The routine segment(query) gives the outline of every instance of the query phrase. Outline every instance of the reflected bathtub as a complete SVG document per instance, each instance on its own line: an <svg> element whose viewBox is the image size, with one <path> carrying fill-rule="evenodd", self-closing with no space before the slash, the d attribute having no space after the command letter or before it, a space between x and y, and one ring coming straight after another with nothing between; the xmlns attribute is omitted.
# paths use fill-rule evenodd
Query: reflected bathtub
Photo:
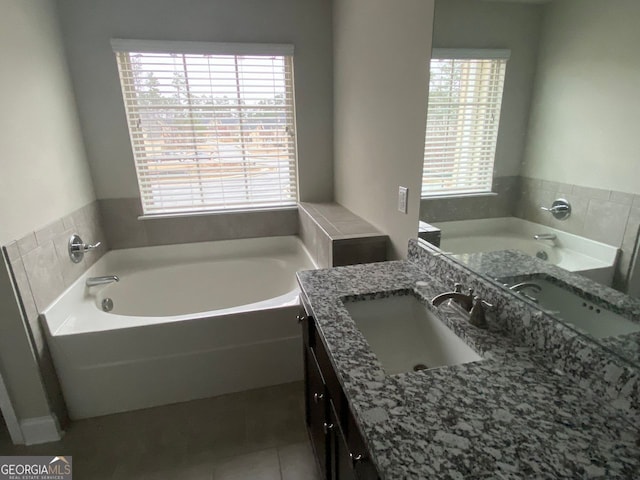
<svg viewBox="0 0 640 480"><path fill-rule="evenodd" d="M513 217L504 217L473 220L443 222L433 225L441 229L441 250L456 254L485 252L512 249L519 250L529 255L537 257L572 272L579 273L606 285L611 285L618 254L618 248L559 230ZM556 240L534 240L534 234L551 233L556 235Z"/></svg>

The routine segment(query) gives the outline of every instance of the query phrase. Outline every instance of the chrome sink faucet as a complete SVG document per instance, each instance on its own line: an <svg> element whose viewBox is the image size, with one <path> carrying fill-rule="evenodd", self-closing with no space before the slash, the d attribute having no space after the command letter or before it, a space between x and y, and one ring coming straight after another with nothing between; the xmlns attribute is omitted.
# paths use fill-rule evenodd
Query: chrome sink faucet
<svg viewBox="0 0 640 480"><path fill-rule="evenodd" d="M467 312L469 312L469 322L473 325L479 328L487 328L485 313L485 308L490 308L494 306L483 300L479 297L473 295L474 289L469 289L467 294L462 293L462 284L456 283L452 292L445 292L434 297L431 301L432 305L437 307L448 300L452 300L457 303Z"/></svg>
<svg viewBox="0 0 640 480"><path fill-rule="evenodd" d="M116 275L109 275L107 276L91 277L86 280L86 287L90 287L108 284L119 281L119 277Z"/></svg>
<svg viewBox="0 0 640 480"><path fill-rule="evenodd" d="M437 307L443 303L448 300L452 300L459 304L463 308L468 312L470 311L473 305L473 289L469 289L469 294L462 294L462 285L459 283L455 283L453 292L446 292L438 295L431 300L432 305Z"/></svg>

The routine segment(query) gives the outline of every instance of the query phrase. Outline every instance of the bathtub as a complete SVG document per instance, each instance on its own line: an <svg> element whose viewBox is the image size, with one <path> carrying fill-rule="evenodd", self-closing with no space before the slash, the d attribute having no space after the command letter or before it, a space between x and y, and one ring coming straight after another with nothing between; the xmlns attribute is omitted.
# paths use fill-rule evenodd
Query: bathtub
<svg viewBox="0 0 640 480"><path fill-rule="evenodd" d="M79 419L207 397L302 379L301 344L299 328L295 319L299 308L295 271L317 268L300 240L293 236L289 236L139 248L110 251L62 294L41 316L71 419ZM109 285L87 288L85 284L87 277L116 274L121 281ZM113 301L113 310L103 311L102 302L108 298Z"/></svg>
<svg viewBox="0 0 640 480"><path fill-rule="evenodd" d="M546 255L546 261L572 272L579 273L606 285L611 285L619 250L615 247L549 227L513 217L504 217L473 220L443 222L433 225L441 229L441 250L456 254L460 254L515 249L532 256ZM540 233L554 233L557 237L556 241L544 240L535 240L533 236Z"/></svg>

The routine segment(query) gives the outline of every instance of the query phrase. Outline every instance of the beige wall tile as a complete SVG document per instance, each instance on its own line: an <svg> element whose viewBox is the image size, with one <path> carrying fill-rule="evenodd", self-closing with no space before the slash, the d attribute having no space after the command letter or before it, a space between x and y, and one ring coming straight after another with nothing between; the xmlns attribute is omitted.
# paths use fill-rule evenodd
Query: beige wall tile
<svg viewBox="0 0 640 480"><path fill-rule="evenodd" d="M217 233L222 238L230 238L224 235L224 230L229 228L225 225L215 225L205 216L158 219L151 219L141 221L146 232L147 241L149 245L160 245L199 242L210 240Z"/></svg>
<svg viewBox="0 0 640 480"><path fill-rule="evenodd" d="M24 264L37 308L40 312L45 308L64 290L65 286L61 271L61 267L54 247L53 240L40 246L23 257Z"/></svg>
<svg viewBox="0 0 640 480"><path fill-rule="evenodd" d="M139 220L141 209L138 198L129 198L125 199L104 199L99 201L103 228L109 246L115 249L157 245L173 244L255 237L293 235L298 234L298 214L296 208L264 211L223 213L204 215L197 215L169 218L154 218Z"/></svg>
<svg viewBox="0 0 640 480"><path fill-rule="evenodd" d="M574 185L572 193L580 196L585 197L592 199L605 200L609 200L612 191L601 189Z"/></svg>
<svg viewBox="0 0 640 480"><path fill-rule="evenodd" d="M35 232L36 239L39 245L44 245L48 242L52 240L57 236L64 232L65 228L62 219L57 219L51 223Z"/></svg>
<svg viewBox="0 0 640 480"><path fill-rule="evenodd" d="M29 282L28 277L22 258L20 257L14 260L11 260L11 269L20 300L22 304L23 312L26 316L29 322L31 327L36 323L38 314L36 305L33 296Z"/></svg>
<svg viewBox="0 0 640 480"><path fill-rule="evenodd" d="M633 274L632 263L634 254L639 247L638 243L639 239L640 223L640 207L632 207L630 211L629 217L626 225L621 247L621 251L614 278L614 287L623 291L627 291Z"/></svg>
<svg viewBox="0 0 640 480"><path fill-rule="evenodd" d="M37 247L38 243L34 232L30 232L16 241L21 255L25 255Z"/></svg>
<svg viewBox="0 0 640 480"><path fill-rule="evenodd" d="M11 263L12 262L15 261L21 258L20 252L16 241L14 241L3 247L5 249L7 257Z"/></svg>
<svg viewBox="0 0 640 480"><path fill-rule="evenodd" d="M318 228L305 209L300 208L298 211L299 227L299 235L301 240L309 252L312 258L316 261L318 261L318 253L319 245L318 247L319 237Z"/></svg>
<svg viewBox="0 0 640 480"><path fill-rule="evenodd" d="M142 212L138 199L132 198L124 198L122 199L102 199L98 200L103 228L108 242L111 248L118 249L144 246L148 245L147 232L143 222L138 219Z"/></svg>
<svg viewBox="0 0 640 480"><path fill-rule="evenodd" d="M58 260L58 262L65 287L69 286L86 271L87 267L85 260L86 259L91 256L95 256L95 252L87 252L82 260L78 263L73 263L68 253L68 244L70 236L74 233L74 230L69 230L52 239Z"/></svg>
<svg viewBox="0 0 640 480"><path fill-rule="evenodd" d="M634 195L629 193L612 191L610 196L609 201L616 203L619 203L627 205L633 205Z"/></svg>
<svg viewBox="0 0 640 480"><path fill-rule="evenodd" d="M584 226L584 235L595 240L612 245L617 247L621 247L630 211L630 206L599 200L590 199Z"/></svg>
<svg viewBox="0 0 640 480"><path fill-rule="evenodd" d="M385 261L387 259L386 255L387 249L387 238L383 236L375 238L366 238L342 240L337 240L333 242L333 266L337 266Z"/></svg>
<svg viewBox="0 0 640 480"><path fill-rule="evenodd" d="M319 234L318 239L318 252L317 263L320 268L329 268L334 266L333 259L333 241L327 236L323 234Z"/></svg>

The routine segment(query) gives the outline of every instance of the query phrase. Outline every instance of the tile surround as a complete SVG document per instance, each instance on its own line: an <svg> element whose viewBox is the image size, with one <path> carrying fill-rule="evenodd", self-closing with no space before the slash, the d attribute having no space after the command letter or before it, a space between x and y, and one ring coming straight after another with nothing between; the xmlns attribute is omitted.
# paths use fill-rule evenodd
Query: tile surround
<svg viewBox="0 0 640 480"><path fill-rule="evenodd" d="M439 198L435 197L421 200L420 209L420 220L428 223L498 217L513 216L520 189L520 177L516 176L494 177L493 189L494 195L462 196L456 196Z"/></svg>
<svg viewBox="0 0 640 480"><path fill-rule="evenodd" d="M627 193L522 177L522 193L518 201L515 215L527 220L621 248L621 252L614 278L614 287L625 292L629 281L633 256L638 247L637 239L640 226L640 196ZM556 219L548 213L541 210L539 206L547 206L557 198L566 198L572 206L572 214L567 220L561 221Z"/></svg>
<svg viewBox="0 0 640 480"><path fill-rule="evenodd" d="M296 208L279 209L250 212L238 212L218 213L214 215L197 215L168 218L138 219L142 214L142 209L138 198L99 199L98 201L103 225L111 248L116 249L172 244L270 236L296 235L298 231L298 216Z"/></svg>
<svg viewBox="0 0 640 480"><path fill-rule="evenodd" d="M300 203L299 211L300 237L312 256L321 268L361 263L377 262L386 260L388 236L383 234L370 224L337 203Z"/></svg>
<svg viewBox="0 0 640 480"><path fill-rule="evenodd" d="M108 249L108 243L101 225L96 202L93 202L57 220L34 232L30 232L21 238L5 246L6 252L18 283L23 302L27 302L32 298L37 310L41 311L46 307L104 254ZM71 263L67 251L67 243L73 233L79 234L86 243L101 242L101 246L85 255L84 260L77 264ZM26 283L21 276L26 273Z"/></svg>
<svg viewBox="0 0 640 480"><path fill-rule="evenodd" d="M630 281L632 260L638 248L638 233L640 229L640 196L626 193L526 177L498 177L494 179L494 196L478 196L422 199L419 219L428 223L448 221L514 216L621 248L621 253L614 279L614 287L625 292ZM557 220L547 212L540 209L541 206L549 206L556 198L566 198L572 204L572 215L564 221Z"/></svg>

